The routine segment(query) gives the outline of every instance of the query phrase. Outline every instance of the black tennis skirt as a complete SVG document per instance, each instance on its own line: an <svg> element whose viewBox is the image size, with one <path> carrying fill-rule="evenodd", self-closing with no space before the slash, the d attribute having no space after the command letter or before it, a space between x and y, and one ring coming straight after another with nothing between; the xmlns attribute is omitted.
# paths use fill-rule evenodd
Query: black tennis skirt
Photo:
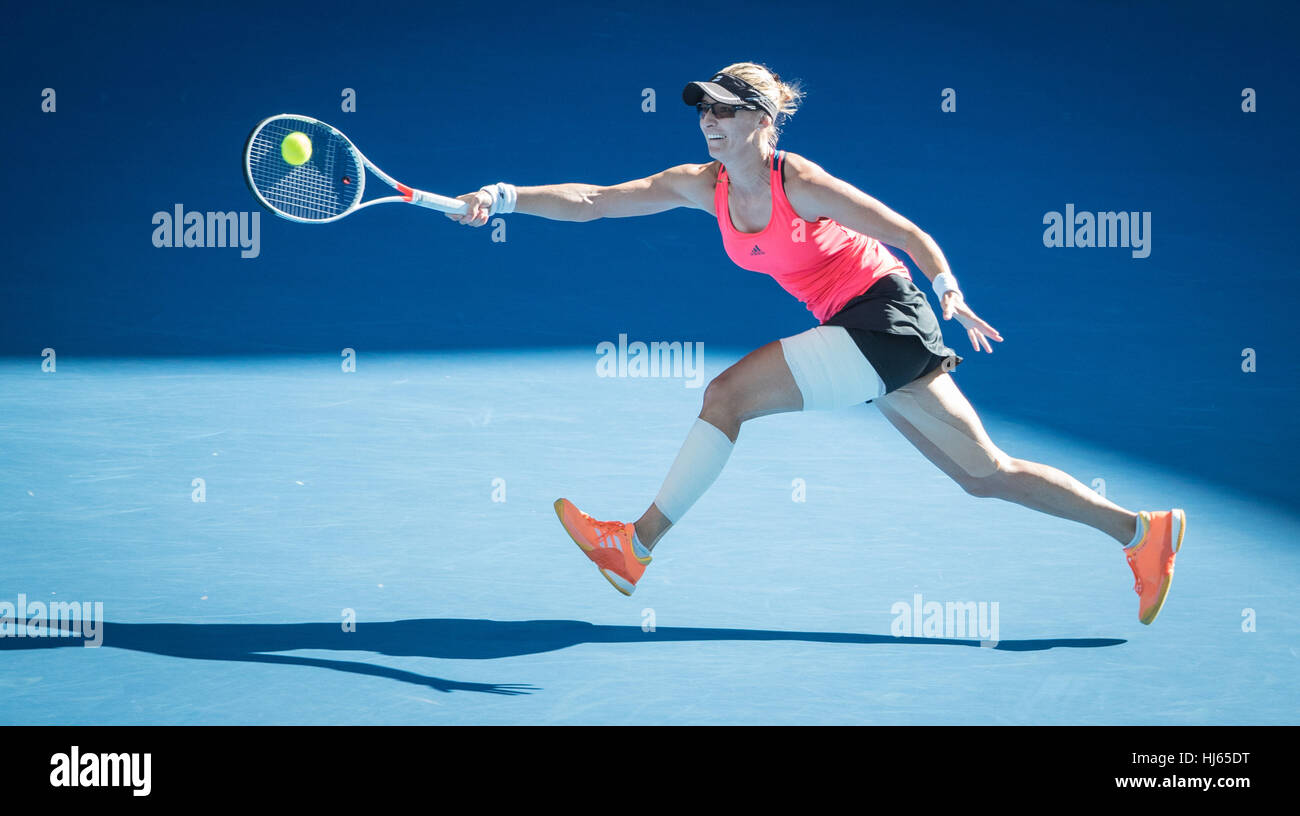
<svg viewBox="0 0 1300 816"><path fill-rule="evenodd" d="M908 278L892 273L877 280L865 293L854 298L822 324L844 327L885 384L888 394L943 365L950 359L948 371L961 363L963 359L944 343L938 319L923 292Z"/></svg>

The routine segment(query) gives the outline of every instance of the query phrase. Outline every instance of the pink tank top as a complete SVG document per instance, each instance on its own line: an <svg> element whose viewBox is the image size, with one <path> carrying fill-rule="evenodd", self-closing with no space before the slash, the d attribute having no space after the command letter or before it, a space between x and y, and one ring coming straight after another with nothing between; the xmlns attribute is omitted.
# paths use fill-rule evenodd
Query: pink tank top
<svg viewBox="0 0 1300 816"><path fill-rule="evenodd" d="M771 168L772 214L767 227L759 233L741 233L732 224L728 202L729 182L725 167L720 167L715 190L715 207L726 253L740 268L772 276L781 287L804 303L819 322L823 322L881 278L892 273L911 279L907 268L879 241L850 229L829 218L809 223L795 213L785 194L782 179L784 151L777 151Z"/></svg>

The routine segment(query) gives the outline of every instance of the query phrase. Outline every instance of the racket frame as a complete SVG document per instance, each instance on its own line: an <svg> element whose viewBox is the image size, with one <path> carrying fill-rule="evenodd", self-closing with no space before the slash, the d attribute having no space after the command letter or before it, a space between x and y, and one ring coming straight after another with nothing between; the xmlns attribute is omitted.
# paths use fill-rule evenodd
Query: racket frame
<svg viewBox="0 0 1300 816"><path fill-rule="evenodd" d="M464 213L468 206L466 202L410 187L397 181L369 160L344 133L330 124L308 116L298 114L282 113L264 119L256 125L246 141L243 158L243 168L246 184L261 205L276 215L295 222L316 224L333 222L371 205L386 203L407 203L447 213ZM324 128L341 139L357 160L358 166L362 168L355 182L359 187L354 203L342 212L329 217L312 219L291 215L270 204L257 188L252 177L251 158L254 139L269 122L285 119L297 120ZM386 183L398 191L400 195L375 198L368 201L362 201L365 190L365 169L368 169Z"/></svg>

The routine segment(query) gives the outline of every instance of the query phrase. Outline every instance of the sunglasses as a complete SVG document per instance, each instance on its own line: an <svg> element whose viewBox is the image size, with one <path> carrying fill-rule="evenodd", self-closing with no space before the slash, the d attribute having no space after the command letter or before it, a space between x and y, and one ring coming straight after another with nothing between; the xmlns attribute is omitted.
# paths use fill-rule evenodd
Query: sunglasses
<svg viewBox="0 0 1300 816"><path fill-rule="evenodd" d="M718 102L707 103L703 102L697 102L695 106L702 119L707 111L712 110L715 117L720 119L733 118L737 110L760 110L759 106L750 104L736 105Z"/></svg>

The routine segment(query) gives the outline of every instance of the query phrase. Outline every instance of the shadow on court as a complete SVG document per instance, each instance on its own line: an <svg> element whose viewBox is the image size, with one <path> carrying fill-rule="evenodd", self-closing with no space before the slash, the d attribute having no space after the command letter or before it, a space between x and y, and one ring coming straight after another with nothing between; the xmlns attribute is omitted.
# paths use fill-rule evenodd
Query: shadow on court
<svg viewBox="0 0 1300 816"><path fill-rule="evenodd" d="M982 648L979 640L892 636L869 634L706 628L662 627L649 633L636 626L609 626L569 620L501 621L481 619L423 619L358 624L355 632L343 632L339 623L263 624L102 623L102 646L175 657L317 667L408 682L446 692L471 691L503 695L526 694L539 689L526 684L492 684L459 682L362 662L273 653L301 650L368 651L391 656L454 659L492 659L544 653L582 644L601 643L651 644L655 642L784 641L870 645L919 645ZM1054 638L1031 640L1004 640L989 648L998 651L1041 651L1056 648L1094 648L1121 645L1126 640L1110 638ZM0 651L83 646L81 636L55 636L47 637L0 637Z"/></svg>

